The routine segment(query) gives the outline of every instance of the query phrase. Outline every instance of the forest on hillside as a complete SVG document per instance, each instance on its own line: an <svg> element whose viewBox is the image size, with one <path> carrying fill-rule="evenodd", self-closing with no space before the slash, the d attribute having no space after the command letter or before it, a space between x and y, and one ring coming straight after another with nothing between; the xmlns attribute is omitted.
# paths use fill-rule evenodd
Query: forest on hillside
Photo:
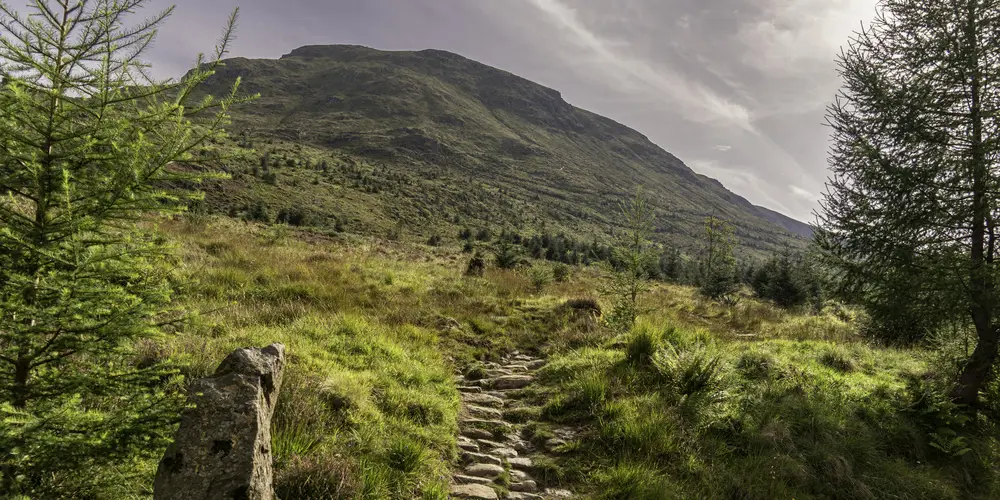
<svg viewBox="0 0 1000 500"><path fill-rule="evenodd" d="M632 185L599 215L615 222L609 232L582 216L588 234L545 219L546 209L530 213L538 222L519 224L495 214L426 219L418 231L380 218L391 196L366 209L366 194L406 184L388 168L378 179L352 160L335 165L311 156L273 158L260 144L296 148L287 137L256 137L233 130L232 114L259 104L236 77L227 92L215 92L238 22L233 11L216 48L180 80L151 80L143 56L171 9L137 22L133 14L149 0L35 0L23 13L0 3L0 429L0 499L153 499L153 477L187 407L193 381L209 375L236 348L284 343L289 360L271 424L274 496L284 499L545 498L657 499L720 498L1000 499L1000 279L995 221L1000 214L1000 0L943 1L881 0L878 16L851 37L837 61L843 86L828 108L830 177L812 240L800 240L741 203L722 213L671 212L657 183ZM280 198L325 183L352 184L340 192L371 219L353 228L304 208L308 198ZM474 211L518 214L521 201L491 204L431 178L448 207L479 199ZM687 223L676 239L662 238L665 216ZM722 196L714 186L697 193L706 200ZM430 212L407 204L399 214Z"/></svg>

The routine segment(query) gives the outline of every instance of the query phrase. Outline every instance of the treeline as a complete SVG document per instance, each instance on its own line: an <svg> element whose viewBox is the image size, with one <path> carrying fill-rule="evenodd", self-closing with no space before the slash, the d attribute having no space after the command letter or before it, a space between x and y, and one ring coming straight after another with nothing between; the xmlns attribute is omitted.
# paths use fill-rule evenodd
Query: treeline
<svg viewBox="0 0 1000 500"><path fill-rule="evenodd" d="M722 220L709 218L701 247L694 254L672 247L657 247L652 258L644 259L641 272L646 279L698 287L704 295L717 299L725 299L747 288L758 297L786 308L809 306L815 309L821 308L825 298L824 275L818 265L804 253L789 252L766 259L737 262L733 256L730 226ZM512 268L527 263L528 258L570 265L584 265L603 264L617 270L623 269L627 264L612 245L600 243L595 239L584 241L562 233L554 234L547 232L528 236L512 231L493 232L486 228L464 228L458 232L465 253L479 253L476 246L486 246L498 268ZM432 238L431 244L439 243L441 238Z"/></svg>

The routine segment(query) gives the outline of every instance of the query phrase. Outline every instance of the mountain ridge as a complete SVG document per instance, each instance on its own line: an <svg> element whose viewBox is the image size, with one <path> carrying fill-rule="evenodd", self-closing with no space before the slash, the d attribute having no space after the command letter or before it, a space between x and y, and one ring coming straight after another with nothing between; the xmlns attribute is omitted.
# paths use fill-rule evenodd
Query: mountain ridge
<svg viewBox="0 0 1000 500"><path fill-rule="evenodd" d="M251 130L256 134L307 147L311 155L333 153L343 160L376 164L375 171L397 172L481 183L487 191L498 191L509 211L485 215L462 209L460 194L449 192L442 207L460 218L517 227L551 225L568 233L600 229L605 235L616 225L612 208L641 184L655 197L661 239L689 248L694 244L703 217L714 214L733 222L740 242L756 251L773 252L788 246L802 247L811 227L767 208L756 206L713 179L694 171L676 156L649 140L645 135L614 120L569 104L559 91L451 52L433 49L417 51L382 51L356 45L312 45L297 48L277 59L231 58L209 83L210 91L220 90L240 76L247 92L261 93L262 101L233 112L233 130Z"/></svg>

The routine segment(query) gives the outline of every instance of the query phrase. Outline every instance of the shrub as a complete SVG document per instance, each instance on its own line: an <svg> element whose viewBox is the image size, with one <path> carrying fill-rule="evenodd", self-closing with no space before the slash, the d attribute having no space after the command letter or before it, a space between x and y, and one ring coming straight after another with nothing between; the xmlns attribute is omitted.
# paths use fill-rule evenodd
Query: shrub
<svg viewBox="0 0 1000 500"><path fill-rule="evenodd" d="M660 345L660 337L647 329L639 329L630 338L626 346L626 360L629 364L638 365L645 365L649 364Z"/></svg>
<svg viewBox="0 0 1000 500"><path fill-rule="evenodd" d="M681 498L680 492L665 476L646 465L627 463L621 463L609 469L600 470L593 475L593 481L599 492L598 498L610 500L664 500Z"/></svg>
<svg viewBox="0 0 1000 500"><path fill-rule="evenodd" d="M423 466L427 458L427 449L421 444L406 438L402 438L396 440L391 443L387 456L387 462L392 469L407 474L411 474L420 470Z"/></svg>
<svg viewBox="0 0 1000 500"><path fill-rule="evenodd" d="M558 283L562 283L566 282L569 278L571 273L571 269L568 265L561 263L557 263L552 270L553 279Z"/></svg>
<svg viewBox="0 0 1000 500"><path fill-rule="evenodd" d="M430 246L435 246L435 247L440 245L442 241L442 239L440 235L434 234L428 239L427 244Z"/></svg>
<svg viewBox="0 0 1000 500"><path fill-rule="evenodd" d="M360 485L356 475L349 463L345 459L319 455L305 457L295 457L286 464L276 468L274 480L275 493L278 498L289 499L314 499L353 498L357 494Z"/></svg>
<svg viewBox="0 0 1000 500"><path fill-rule="evenodd" d="M548 284L551 283L553 278L551 272L546 267L539 265L531 266L527 271L527 276L530 281L535 292L537 294L541 293Z"/></svg>
<svg viewBox="0 0 1000 500"><path fill-rule="evenodd" d="M486 268L486 264L485 260L479 252L476 252L469 261L466 268L465 274L469 276L483 276Z"/></svg>
<svg viewBox="0 0 1000 500"><path fill-rule="evenodd" d="M668 344L663 348L658 350L653 357L652 362L656 370L668 388L681 397L686 397L708 395L717 389L721 383L720 358L712 355L703 347L696 347L683 350L679 350Z"/></svg>
<svg viewBox="0 0 1000 500"><path fill-rule="evenodd" d="M516 246L507 238L501 237L494 247L493 251L496 265L501 269L513 269L520 261L520 255Z"/></svg>

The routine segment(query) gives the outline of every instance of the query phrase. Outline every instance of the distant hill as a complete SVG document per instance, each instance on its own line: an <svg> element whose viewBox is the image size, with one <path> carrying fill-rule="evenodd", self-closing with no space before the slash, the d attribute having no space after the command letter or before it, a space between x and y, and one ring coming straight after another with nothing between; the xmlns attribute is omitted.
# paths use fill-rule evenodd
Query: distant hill
<svg viewBox="0 0 1000 500"><path fill-rule="evenodd" d="M713 214L734 223L743 252L763 255L788 247L803 247L810 226L748 202L712 179L694 172L683 162L625 125L568 104L557 91L503 71L445 51L389 52L356 46L305 46L275 60L233 58L209 81L207 90L216 95L226 92L237 77L242 77L244 92L261 93L261 100L233 111L232 139L266 156L271 176L266 180L258 157L239 149L223 164L235 174L232 180L210 188L209 205L235 213L267 208L271 216L297 208L306 212L312 224L345 226L349 230L450 236L461 227L511 228L520 231L562 232L584 240L605 239L617 225L616 206L641 184L656 205L658 239L682 248L694 248L706 216Z"/></svg>

